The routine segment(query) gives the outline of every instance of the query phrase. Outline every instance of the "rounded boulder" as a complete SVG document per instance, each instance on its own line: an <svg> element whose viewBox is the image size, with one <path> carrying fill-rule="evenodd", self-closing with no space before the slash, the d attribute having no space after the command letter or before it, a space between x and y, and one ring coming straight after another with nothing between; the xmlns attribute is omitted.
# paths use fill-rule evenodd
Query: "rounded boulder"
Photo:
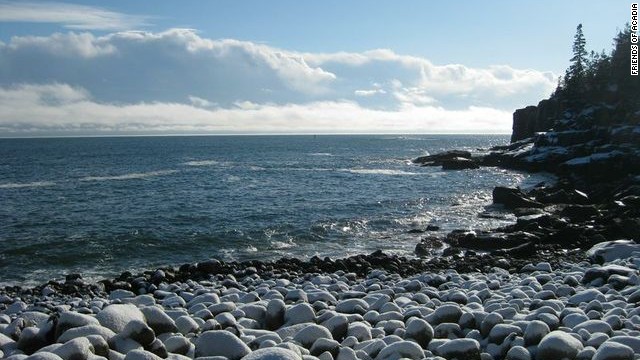
<svg viewBox="0 0 640 360"><path fill-rule="evenodd" d="M214 356L223 356L231 360L237 360L247 355L251 352L250 348L237 337L228 331L222 330L210 330L201 334L195 342L195 357Z"/></svg>

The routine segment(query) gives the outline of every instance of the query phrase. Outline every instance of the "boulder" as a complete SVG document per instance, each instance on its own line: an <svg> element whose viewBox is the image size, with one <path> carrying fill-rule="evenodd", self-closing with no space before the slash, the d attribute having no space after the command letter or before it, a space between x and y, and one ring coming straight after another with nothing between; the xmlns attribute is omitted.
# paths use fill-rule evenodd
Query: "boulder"
<svg viewBox="0 0 640 360"><path fill-rule="evenodd" d="M294 336L293 340L299 343L306 348L310 348L313 343L318 339L324 338L327 339L333 339L330 331L326 328L322 326L315 324L310 324L301 330Z"/></svg>
<svg viewBox="0 0 640 360"><path fill-rule="evenodd" d="M455 158L446 159L442 161L442 170L453 170L474 169L478 169L479 165L473 160L468 158L458 157L453 157Z"/></svg>
<svg viewBox="0 0 640 360"><path fill-rule="evenodd" d="M173 319L166 314L161 308L153 306L142 307L141 311L145 318L148 325L153 329L156 334L159 334L171 332L177 332L178 330Z"/></svg>
<svg viewBox="0 0 640 360"><path fill-rule="evenodd" d="M55 332L55 336L56 340L62 333L71 328L79 327L89 325L99 325L99 321L94 317L76 312L70 311L63 311L59 316L56 326Z"/></svg>
<svg viewBox="0 0 640 360"><path fill-rule="evenodd" d="M124 359L125 360L161 360L162 358L148 351L137 349L131 351L127 353Z"/></svg>
<svg viewBox="0 0 640 360"><path fill-rule="evenodd" d="M256 350L249 354L243 357L242 360L301 360L301 358L298 354L293 351L287 349L276 347L269 348L265 348Z"/></svg>
<svg viewBox="0 0 640 360"><path fill-rule="evenodd" d="M415 163L421 164L425 166L441 166L444 160L445 161L458 158L467 159L471 159L471 153L467 151L459 150L452 150L449 151L432 155L422 156L415 159L412 161Z"/></svg>
<svg viewBox="0 0 640 360"><path fill-rule="evenodd" d="M540 208L544 207L544 205L529 198L519 189L504 187L494 187L493 194L493 202L497 204L501 204L509 209L522 208Z"/></svg>
<svg viewBox="0 0 640 360"><path fill-rule="evenodd" d="M87 325L84 326L72 328L66 331L59 337L58 337L57 341L63 343L75 338L86 337L92 335L98 335L102 337L105 341L109 341L113 337L116 335L113 331L108 328L98 325Z"/></svg>
<svg viewBox="0 0 640 360"><path fill-rule="evenodd" d="M405 331L405 336L406 338L415 340L418 344L424 348L426 348L429 342L433 339L434 335L434 331L430 324L424 320L416 317L413 317L407 321L407 325Z"/></svg>
<svg viewBox="0 0 640 360"><path fill-rule="evenodd" d="M614 342L604 342L598 349L592 359L593 360L634 360L634 353L633 349L627 346L620 343Z"/></svg>
<svg viewBox="0 0 640 360"><path fill-rule="evenodd" d="M408 341L397 341L392 344L385 347L381 350L375 358L375 360L395 360L403 358L410 359L421 359L425 357L422 349L419 345L414 342Z"/></svg>
<svg viewBox="0 0 640 360"><path fill-rule="evenodd" d="M89 358L92 354L94 350L93 346L88 339L84 338L77 338L69 341L65 343L61 346L54 350L52 352L65 360L84 360Z"/></svg>
<svg viewBox="0 0 640 360"><path fill-rule="evenodd" d="M481 359L480 352L480 346L479 342L473 339L464 338L462 339L455 339L446 342L435 349L435 353L438 355L448 359L452 359L479 360Z"/></svg>
<svg viewBox="0 0 640 360"><path fill-rule="evenodd" d="M143 314L136 306L128 304L114 304L106 307L97 314L96 318L100 323L103 326L108 328L116 333L119 333L123 331L125 327L130 321L137 320L145 322L145 318Z"/></svg>
<svg viewBox="0 0 640 360"><path fill-rule="evenodd" d="M211 330L203 333L195 340L195 357L212 356L223 356L231 360L238 360L252 352L250 348L237 337L228 331L222 330Z"/></svg>
<svg viewBox="0 0 640 360"><path fill-rule="evenodd" d="M315 320L315 312L311 306L307 303L299 303L287 309L284 314L284 320L287 325L291 325L303 323L312 322Z"/></svg>
<svg viewBox="0 0 640 360"><path fill-rule="evenodd" d="M267 305L265 316L265 328L268 330L274 330L280 327L284 324L284 318L285 314L286 306L283 300L278 299L274 299L269 301Z"/></svg>
<svg viewBox="0 0 640 360"><path fill-rule="evenodd" d="M574 337L569 334L562 331L552 331L542 339L538 346L536 358L539 359L574 359L579 351L583 349L582 343Z"/></svg>
<svg viewBox="0 0 640 360"><path fill-rule="evenodd" d="M593 262L599 263L610 262L617 259L623 259L632 256L634 252L640 254L640 245L630 240L616 240L612 241L602 242L595 245L587 251L587 255Z"/></svg>

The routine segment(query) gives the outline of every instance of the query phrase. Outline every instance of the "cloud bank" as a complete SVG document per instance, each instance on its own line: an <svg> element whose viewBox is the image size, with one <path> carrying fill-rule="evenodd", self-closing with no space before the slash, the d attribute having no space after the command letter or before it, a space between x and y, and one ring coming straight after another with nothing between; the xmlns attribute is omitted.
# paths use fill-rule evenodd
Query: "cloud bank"
<svg viewBox="0 0 640 360"><path fill-rule="evenodd" d="M69 29L84 30L130 30L145 27L147 25L147 17L129 15L111 11L98 7L55 2L40 2L24 1L18 2L0 1L0 22L15 22L48 23L59 24Z"/></svg>
<svg viewBox="0 0 640 360"><path fill-rule="evenodd" d="M43 37L27 36L13 38L7 43L0 44L0 134L8 136L38 132L74 133L85 132L260 133L477 132L483 133L510 132L512 110L547 95L555 88L555 76L548 72L518 69L503 65L480 69L457 64L437 65L423 58L402 55L383 49L357 53L302 53L247 41L204 38L191 29L172 29L158 33L126 31L97 36L89 32L58 33Z"/></svg>
<svg viewBox="0 0 640 360"><path fill-rule="evenodd" d="M238 103L234 108L203 107L197 101L192 104L162 102L127 104L106 104L93 101L86 90L63 84L46 85L22 85L10 88L0 88L0 132L7 134L17 133L26 134L47 131L55 132L84 133L90 130L105 133L200 133L363 133L453 132L457 133L500 132L511 119L511 112L472 106L464 110L447 110L441 107L407 105L396 111L369 109L349 101L321 101L302 104L279 105L273 104Z"/></svg>

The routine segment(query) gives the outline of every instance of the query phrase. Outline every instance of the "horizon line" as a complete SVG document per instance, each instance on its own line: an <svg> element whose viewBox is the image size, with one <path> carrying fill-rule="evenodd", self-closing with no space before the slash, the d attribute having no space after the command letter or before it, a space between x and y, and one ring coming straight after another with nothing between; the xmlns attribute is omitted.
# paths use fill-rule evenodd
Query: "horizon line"
<svg viewBox="0 0 640 360"><path fill-rule="evenodd" d="M391 135L398 136L422 136L445 135L449 136L454 135L463 135L468 136L472 135L481 136L488 136L511 135L511 133L465 133L445 132L423 133L350 133L347 132L343 133L213 133L209 134L191 133L149 134L115 134L59 135L45 135L23 136L0 136L0 140L11 139L38 139L61 138L109 138L132 137L200 137L247 136L387 136Z"/></svg>

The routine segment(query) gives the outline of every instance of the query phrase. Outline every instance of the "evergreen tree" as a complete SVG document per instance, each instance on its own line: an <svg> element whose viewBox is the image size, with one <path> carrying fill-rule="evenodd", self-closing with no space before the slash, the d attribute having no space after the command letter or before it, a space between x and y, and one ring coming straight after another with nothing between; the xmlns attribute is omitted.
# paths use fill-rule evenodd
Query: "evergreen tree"
<svg viewBox="0 0 640 360"><path fill-rule="evenodd" d="M581 23L577 27L573 45L573 56L570 60L571 64L565 75L565 89L571 102L580 103L580 95L585 91L584 86L585 70L588 62L587 58L586 43Z"/></svg>
<svg viewBox="0 0 640 360"><path fill-rule="evenodd" d="M564 105L565 109L579 112L587 105L606 105L613 109L612 119L623 123L632 119L638 120L638 115L634 115L640 108L640 76L630 76L631 54L631 29L629 24L614 37L614 48L610 56L604 52L598 53L592 51L589 55L586 50L586 43L581 24L578 24L574 38L573 47L573 55L570 66L566 71L564 77L560 77L558 85L550 97Z"/></svg>
<svg viewBox="0 0 640 360"><path fill-rule="evenodd" d="M619 104L625 111L637 111L640 107L640 77L630 75L631 55L631 29L628 23L625 28L619 32L614 41L614 49L612 53L610 69L612 83L616 85L619 98Z"/></svg>

